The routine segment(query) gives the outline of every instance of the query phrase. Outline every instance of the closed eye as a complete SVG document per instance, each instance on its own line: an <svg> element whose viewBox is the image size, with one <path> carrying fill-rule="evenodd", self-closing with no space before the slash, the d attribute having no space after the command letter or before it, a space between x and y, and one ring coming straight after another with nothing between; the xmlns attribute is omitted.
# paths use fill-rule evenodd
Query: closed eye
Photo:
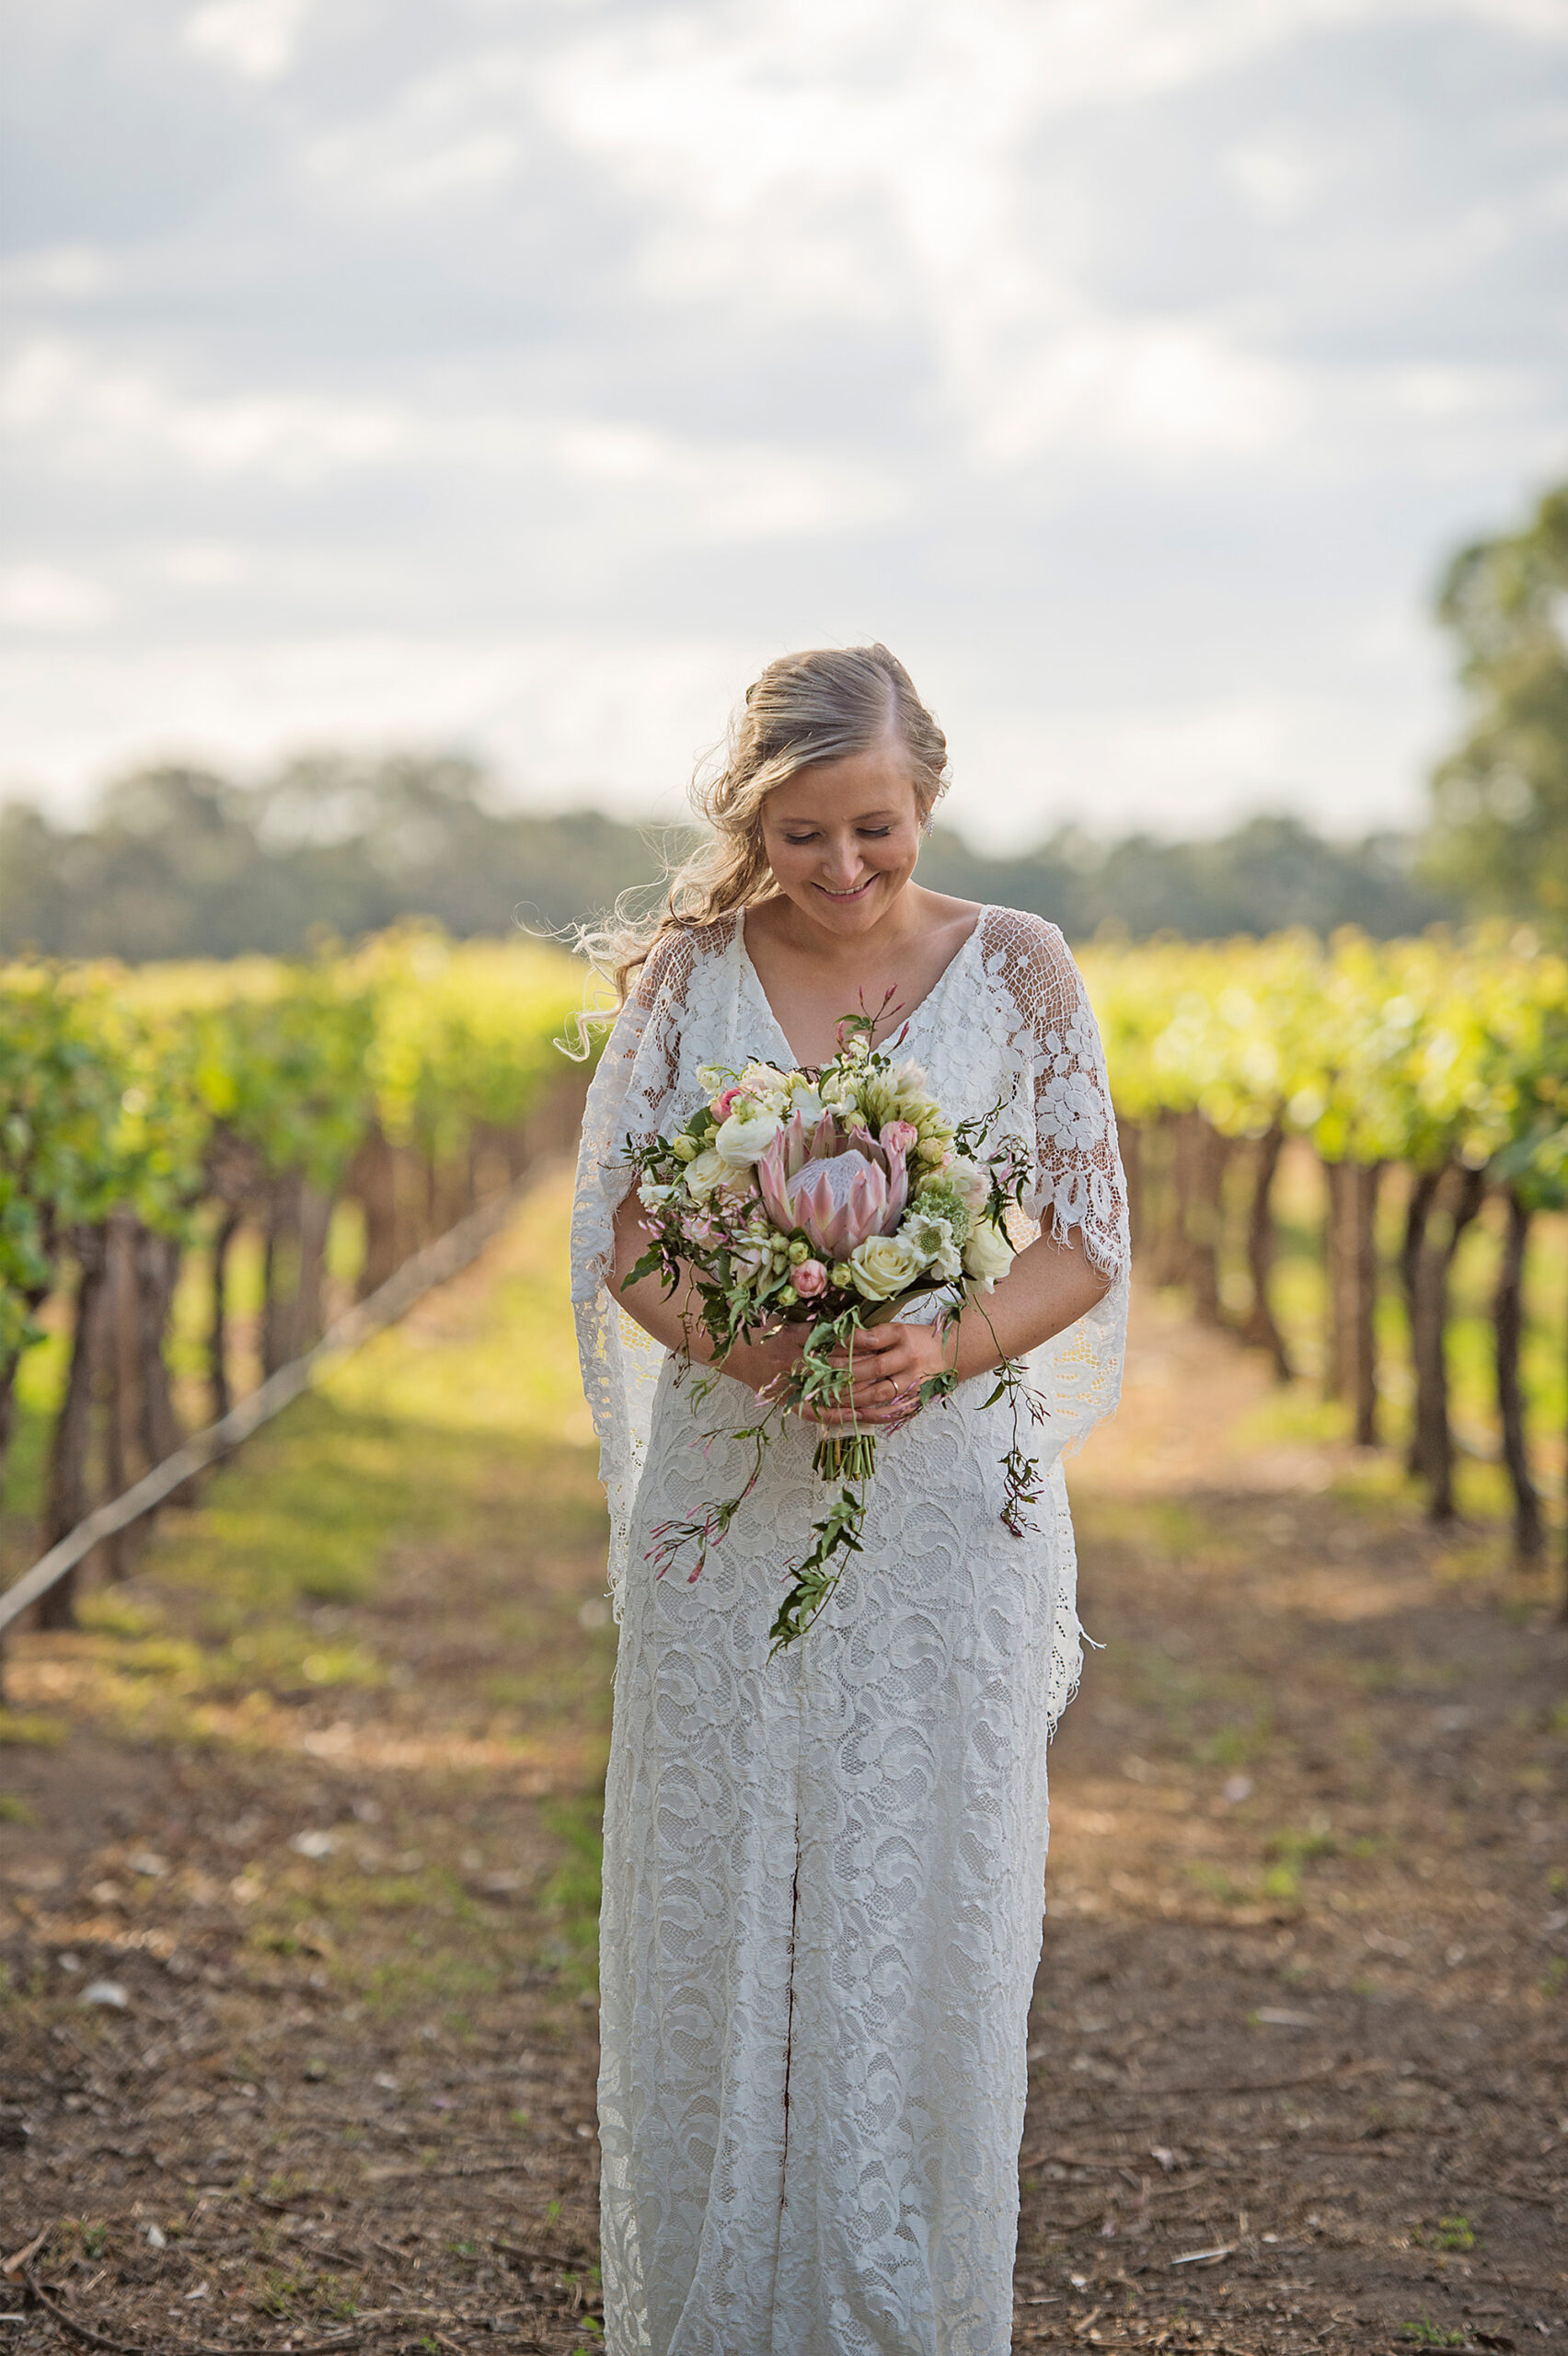
<svg viewBox="0 0 1568 2356"><path fill-rule="evenodd" d="M875 827L864 827L857 830L865 839L884 839L891 834L892 828L888 825ZM818 838L814 833L799 836L786 836L782 838L792 847L805 847Z"/></svg>

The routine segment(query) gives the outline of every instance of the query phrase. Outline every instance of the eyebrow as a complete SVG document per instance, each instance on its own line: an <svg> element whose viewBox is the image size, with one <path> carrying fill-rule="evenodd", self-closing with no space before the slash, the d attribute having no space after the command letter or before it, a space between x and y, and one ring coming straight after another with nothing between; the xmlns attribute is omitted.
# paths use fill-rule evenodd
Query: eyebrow
<svg viewBox="0 0 1568 2356"><path fill-rule="evenodd" d="M856 814L853 823L864 823L868 820L892 818L900 814L890 808L879 808ZM815 826L820 823L816 818L802 815L781 815L778 822L782 826Z"/></svg>

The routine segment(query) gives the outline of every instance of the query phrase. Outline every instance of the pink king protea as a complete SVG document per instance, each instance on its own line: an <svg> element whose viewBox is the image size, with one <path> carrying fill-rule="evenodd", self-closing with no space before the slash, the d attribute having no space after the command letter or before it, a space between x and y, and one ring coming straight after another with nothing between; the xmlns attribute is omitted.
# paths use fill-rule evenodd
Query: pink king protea
<svg viewBox="0 0 1568 2356"><path fill-rule="evenodd" d="M828 1114L812 1128L796 1114L770 1143L756 1165L759 1190L770 1220L785 1232L799 1228L826 1262L843 1261L860 1242L893 1231L905 1209L908 1190L905 1147L881 1144L862 1126L845 1138Z"/></svg>

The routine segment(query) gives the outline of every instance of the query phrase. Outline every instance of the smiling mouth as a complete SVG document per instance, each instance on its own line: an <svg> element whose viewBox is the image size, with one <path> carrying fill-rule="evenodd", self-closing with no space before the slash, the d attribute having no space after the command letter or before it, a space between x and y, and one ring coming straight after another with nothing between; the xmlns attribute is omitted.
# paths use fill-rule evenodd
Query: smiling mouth
<svg viewBox="0 0 1568 2356"><path fill-rule="evenodd" d="M838 892L819 884L814 887L825 896L839 902L847 902L858 899L867 892L877 879L874 874L870 876L860 884L847 892Z"/></svg>

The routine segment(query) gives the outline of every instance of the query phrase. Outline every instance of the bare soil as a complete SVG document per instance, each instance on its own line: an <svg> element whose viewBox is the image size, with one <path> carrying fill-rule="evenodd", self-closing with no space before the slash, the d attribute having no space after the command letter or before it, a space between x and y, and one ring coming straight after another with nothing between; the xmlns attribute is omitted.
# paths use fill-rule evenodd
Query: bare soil
<svg viewBox="0 0 1568 2356"><path fill-rule="evenodd" d="M0 1765L5 2046L0 2115L0 2349L303 2349L581 2350L599 2345L594 2188L594 1838L613 1667L591 1448L548 1398L528 1432L494 1418L447 1457L445 1511L383 1546L369 1592L304 1612L317 1655L250 1656L229 1687L213 1670L212 1595L188 1576L193 1549L221 1584L236 1552L235 1484L286 1477L293 1449L361 1448L360 1426L329 1401L307 1403L152 1544L117 1600L130 1622L12 1645ZM1050 1903L1032 2032L1015 2333L1019 2348L1366 2351L1425 2346L1521 2349L1568 2341L1568 1642L1546 1595L1508 1573L1493 1529L1432 1535L1387 1465L1328 1444L1233 1344L1140 1303L1124 1409L1074 1469L1087 1625L1101 1642L1054 1752ZM456 1366L548 1273L559 1233L555 1202L420 1312L386 1346ZM319 1663L377 1661L378 1682L332 1681ZM527 1349L565 1339L555 1298Z"/></svg>

